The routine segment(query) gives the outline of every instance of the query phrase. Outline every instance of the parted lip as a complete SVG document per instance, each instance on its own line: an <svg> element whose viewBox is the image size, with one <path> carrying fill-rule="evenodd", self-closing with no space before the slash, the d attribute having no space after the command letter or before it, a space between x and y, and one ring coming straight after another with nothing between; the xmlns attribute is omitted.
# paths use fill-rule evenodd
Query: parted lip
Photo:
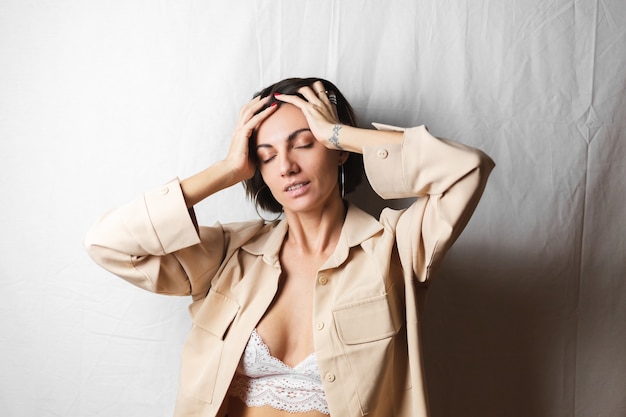
<svg viewBox="0 0 626 417"><path fill-rule="evenodd" d="M307 185L310 182L308 181L295 181L290 183L285 186L284 191L289 191L294 187Z"/></svg>

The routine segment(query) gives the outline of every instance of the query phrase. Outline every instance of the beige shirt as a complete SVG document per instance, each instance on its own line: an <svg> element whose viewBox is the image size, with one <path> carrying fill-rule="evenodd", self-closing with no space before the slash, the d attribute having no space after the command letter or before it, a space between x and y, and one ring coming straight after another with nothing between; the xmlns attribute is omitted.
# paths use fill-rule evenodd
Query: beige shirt
<svg viewBox="0 0 626 417"><path fill-rule="evenodd" d="M419 330L420 299L426 282L440 263L445 253L467 223L478 202L493 164L490 158L478 150L433 137L423 126L406 130L402 144L364 148L366 173L373 188L383 198L419 197L409 208L402 210L385 209L377 220L351 204L335 251L318 272L314 293L312 330L316 355L331 416L419 417L428 415L423 378ZM176 416L225 416L228 400L227 391L249 337L276 294L281 273L279 253L288 228L285 220L270 224L253 221L196 228L186 207L177 179L107 214L87 234L85 243L89 253L98 264L143 289L162 294L191 295L193 299L190 309L193 325L184 346ZM383 129L398 129L380 125Z"/></svg>

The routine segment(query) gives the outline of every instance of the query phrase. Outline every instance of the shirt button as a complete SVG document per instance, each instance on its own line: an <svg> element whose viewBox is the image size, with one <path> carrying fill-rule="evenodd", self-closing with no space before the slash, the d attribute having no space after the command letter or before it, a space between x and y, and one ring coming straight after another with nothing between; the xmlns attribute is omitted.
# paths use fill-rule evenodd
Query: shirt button
<svg viewBox="0 0 626 417"><path fill-rule="evenodd" d="M316 329L318 330L322 330L324 327L324 323L322 322L318 322L316 325Z"/></svg>
<svg viewBox="0 0 626 417"><path fill-rule="evenodd" d="M334 374L332 373L327 373L325 376L326 381L330 382L334 382L336 378Z"/></svg>
<svg viewBox="0 0 626 417"><path fill-rule="evenodd" d="M320 285L326 285L328 282L328 278L324 275L320 275L318 281Z"/></svg>
<svg viewBox="0 0 626 417"><path fill-rule="evenodd" d="M166 195L169 191L169 188L167 187L163 187L160 191L160 192L162 195Z"/></svg>
<svg viewBox="0 0 626 417"><path fill-rule="evenodd" d="M378 157L382 159L383 159L387 158L388 154L388 151L385 149L381 149L383 148L379 149L378 148L377 155Z"/></svg>

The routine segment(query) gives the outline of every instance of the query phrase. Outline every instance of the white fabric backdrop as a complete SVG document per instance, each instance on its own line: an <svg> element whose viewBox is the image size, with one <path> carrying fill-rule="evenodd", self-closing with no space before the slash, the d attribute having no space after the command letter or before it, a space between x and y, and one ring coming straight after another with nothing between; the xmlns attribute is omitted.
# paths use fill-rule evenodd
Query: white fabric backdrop
<svg viewBox="0 0 626 417"><path fill-rule="evenodd" d="M190 325L186 310L189 299L160 297L140 291L100 269L88 259L80 243L87 228L102 212L176 176L186 177L225 155L238 108L259 88L287 76L321 76L335 81L355 106L363 124L373 121L409 126L426 123L433 134L483 148L498 163L476 213L433 284L423 326L426 368L433 417L626 416L626 198L626 3L620 0L490 0L342 1L246 0L236 1L58 0L51 2L0 0L0 369L0 416L136 417L172 415L181 346ZM240 187L234 187L199 205L201 223L256 217ZM375 213L382 204L365 191L357 200Z"/></svg>

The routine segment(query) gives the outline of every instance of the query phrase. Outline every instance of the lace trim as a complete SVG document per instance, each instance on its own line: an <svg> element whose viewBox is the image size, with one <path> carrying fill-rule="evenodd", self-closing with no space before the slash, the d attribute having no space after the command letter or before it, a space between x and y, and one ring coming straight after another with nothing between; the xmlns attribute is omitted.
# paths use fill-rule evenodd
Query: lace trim
<svg viewBox="0 0 626 417"><path fill-rule="evenodd" d="M240 398L248 407L255 407L267 405L273 408L293 413L300 412L306 412L316 410L326 415L330 415L322 385L321 378L314 352L292 368L280 360L272 356L268 348L258 334L253 330L229 390L229 395Z"/></svg>

